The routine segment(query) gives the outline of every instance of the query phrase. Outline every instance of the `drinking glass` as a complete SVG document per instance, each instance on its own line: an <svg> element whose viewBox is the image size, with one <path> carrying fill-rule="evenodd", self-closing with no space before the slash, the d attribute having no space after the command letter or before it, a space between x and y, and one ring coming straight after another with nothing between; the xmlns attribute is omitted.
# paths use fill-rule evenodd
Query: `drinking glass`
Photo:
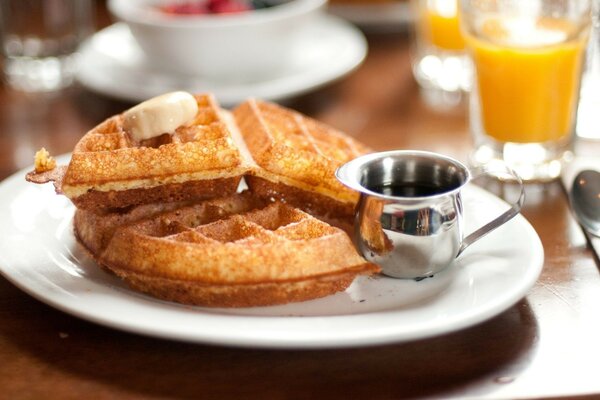
<svg viewBox="0 0 600 400"><path fill-rule="evenodd" d="M14 88L29 92L54 91L65 87L72 83L77 67L77 56L76 51L81 42L92 32L92 0L0 0L0 47L3 58L3 68L6 81Z"/></svg>
<svg viewBox="0 0 600 400"><path fill-rule="evenodd" d="M598 112L600 109L600 2L593 2L593 19L584 71L582 77L581 94L578 108L576 133L579 138L590 139L600 139L600 116Z"/></svg>
<svg viewBox="0 0 600 400"><path fill-rule="evenodd" d="M582 69L591 21L591 0L461 0L461 21L468 49L473 59L475 74L475 80L470 102L470 128L476 145L471 161L478 166L503 161L528 181L549 181L560 175L563 162L569 157L574 133Z"/></svg>
<svg viewBox="0 0 600 400"><path fill-rule="evenodd" d="M426 101L435 106L454 106L462 102L471 86L472 74L471 64L465 52L465 42L460 29L458 10L458 0L411 0L412 11L415 18L413 61L413 73L421 88Z"/></svg>

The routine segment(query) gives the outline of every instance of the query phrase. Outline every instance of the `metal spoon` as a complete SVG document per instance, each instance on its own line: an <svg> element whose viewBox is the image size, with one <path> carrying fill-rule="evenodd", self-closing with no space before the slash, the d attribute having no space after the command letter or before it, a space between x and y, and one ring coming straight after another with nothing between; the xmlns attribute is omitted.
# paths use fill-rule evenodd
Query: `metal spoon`
<svg viewBox="0 0 600 400"><path fill-rule="evenodd" d="M575 178L571 190L571 206L580 224L592 235L600 237L600 172L591 170L582 170Z"/></svg>

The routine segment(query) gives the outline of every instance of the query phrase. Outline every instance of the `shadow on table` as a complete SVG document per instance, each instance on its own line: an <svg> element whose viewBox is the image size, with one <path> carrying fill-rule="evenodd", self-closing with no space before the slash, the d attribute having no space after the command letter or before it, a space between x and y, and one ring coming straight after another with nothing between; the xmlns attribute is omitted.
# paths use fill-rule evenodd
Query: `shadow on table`
<svg viewBox="0 0 600 400"><path fill-rule="evenodd" d="M526 368L535 351L538 334L537 323L527 302L523 301L495 318L472 328L440 337L401 344L353 349L290 351L279 351L217 347L181 343L144 337L103 328L66 315L31 300L26 312L15 311L10 324L0 325L0 335L24 357L33 359L27 369L42 368L46 379L27 386L28 395L48 393L58 382L76 396L93 389L99 398L117 393L134 398L147 396L177 398L326 398L330 399L361 398L372 399L460 394L467 390L470 395L482 395L511 382ZM27 376L40 372L24 370L20 374Z"/></svg>

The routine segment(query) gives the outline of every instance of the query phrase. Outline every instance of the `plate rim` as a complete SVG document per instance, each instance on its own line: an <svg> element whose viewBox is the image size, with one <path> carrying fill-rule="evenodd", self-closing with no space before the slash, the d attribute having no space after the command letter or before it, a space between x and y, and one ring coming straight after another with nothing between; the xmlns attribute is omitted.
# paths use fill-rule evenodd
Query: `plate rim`
<svg viewBox="0 0 600 400"><path fill-rule="evenodd" d="M146 326L132 325L120 320L115 320L76 304L71 303L48 293L35 290L38 283L24 282L22 276L12 268L5 254L0 252L0 274L11 283L29 295L54 308L71 315L104 326L145 336L196 343L254 348L291 349L345 348L408 342L443 335L469 327L494 317L512 306L525 297L537 280L543 268L544 250L539 236L526 218L519 214L515 219L529 238L530 254L532 258L520 282L520 287L510 296L497 296L485 313L478 312L464 313L449 319L449 327L442 329L430 326L425 328L417 326L410 331L393 329L389 327L375 330L368 335L358 335L354 332L346 332L342 335L338 332L323 336L323 332L319 332L311 338L290 336L286 337L276 330L261 338L257 333L248 336L237 332L216 336L212 331L174 331L170 329L151 329ZM402 310L382 310L364 313L329 316L273 316L225 314L207 309L174 304L154 299L148 299L154 307L152 311L162 313L163 309L170 314L174 305L180 311L192 313L206 324L213 322L240 324L259 321L264 325L258 332L274 326L269 322L285 320L289 325L299 325L309 323L321 325L325 322L354 324L357 320L362 321L401 314ZM7 194L12 185L25 187L24 174L33 168L31 166L15 173L0 183L0 203L8 204L11 198ZM472 189L495 201L505 203L501 199L474 184ZM65 160L68 154L57 157L58 162ZM143 296L132 291L128 296ZM281 332L290 331L289 326ZM175 311L174 316L179 317L179 313ZM271 334L280 334L278 338Z"/></svg>
<svg viewBox="0 0 600 400"><path fill-rule="evenodd" d="M361 3L329 3L328 8L331 13L364 28L370 29L395 27L397 29L406 30L414 21L414 17L410 5L406 2L374 3L363 2Z"/></svg>

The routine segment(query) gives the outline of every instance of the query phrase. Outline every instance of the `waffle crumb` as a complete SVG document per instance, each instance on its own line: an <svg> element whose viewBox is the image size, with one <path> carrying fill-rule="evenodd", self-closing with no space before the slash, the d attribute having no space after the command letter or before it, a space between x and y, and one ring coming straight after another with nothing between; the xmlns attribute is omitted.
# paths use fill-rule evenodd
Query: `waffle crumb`
<svg viewBox="0 0 600 400"><path fill-rule="evenodd" d="M56 160L52 157L51 157L49 153L45 148L41 148L40 150L36 152L34 161L35 173L41 173L53 170L56 166Z"/></svg>

